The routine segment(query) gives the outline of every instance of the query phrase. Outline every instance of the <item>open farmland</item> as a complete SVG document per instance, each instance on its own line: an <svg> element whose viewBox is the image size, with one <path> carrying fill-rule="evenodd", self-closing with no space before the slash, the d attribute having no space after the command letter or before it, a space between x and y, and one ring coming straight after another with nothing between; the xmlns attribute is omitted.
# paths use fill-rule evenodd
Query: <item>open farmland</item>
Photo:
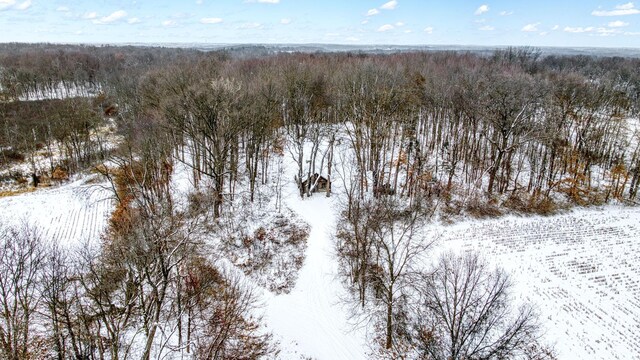
<svg viewBox="0 0 640 360"><path fill-rule="evenodd" d="M513 217L477 222L467 222L449 227L444 230L441 243L442 247L460 250L478 250L492 262L502 266L511 274L516 286L517 297L533 302L537 307L546 331L546 339L556 347L560 359L638 359L640 353L640 209L608 206L596 209L578 210L568 214L551 217L518 218Z"/></svg>
<svg viewBox="0 0 640 360"><path fill-rule="evenodd" d="M63 186L48 189L44 188L33 192L15 196L0 198L0 215L3 225L11 225L18 226L24 222L39 227L45 239L65 245L72 245L87 241L97 241L107 225L108 218L113 208L111 193L105 188L105 184L87 184L86 178Z"/></svg>

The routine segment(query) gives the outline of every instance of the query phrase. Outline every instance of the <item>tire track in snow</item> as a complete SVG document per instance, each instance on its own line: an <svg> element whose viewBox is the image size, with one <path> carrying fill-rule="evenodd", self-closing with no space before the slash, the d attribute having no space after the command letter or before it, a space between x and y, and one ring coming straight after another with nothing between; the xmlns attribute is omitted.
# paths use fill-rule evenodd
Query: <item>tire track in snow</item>
<svg viewBox="0 0 640 360"><path fill-rule="evenodd" d="M295 349L299 354L285 353L280 356L284 359L299 359L306 355L319 360L357 360L366 358L365 335L363 330L355 330L347 323L348 313L339 303L339 296L341 292L341 285L336 276L337 264L333 255L333 239L332 234L336 218L337 207L333 198L328 199L321 194L301 200L295 187L286 198L290 208L303 218L311 227L305 261L295 286L290 294L275 296L268 300L266 311L266 319L269 326L280 339L285 351Z"/></svg>

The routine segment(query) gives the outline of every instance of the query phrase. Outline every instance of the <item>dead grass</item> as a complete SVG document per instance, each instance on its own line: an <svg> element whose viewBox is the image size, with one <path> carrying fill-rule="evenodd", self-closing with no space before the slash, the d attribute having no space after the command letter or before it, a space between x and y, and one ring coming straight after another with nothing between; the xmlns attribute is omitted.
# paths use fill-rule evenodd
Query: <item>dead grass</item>
<svg viewBox="0 0 640 360"><path fill-rule="evenodd" d="M33 187L28 187L26 188L21 188L17 189L7 190L0 191L0 198L9 197L33 192L37 189Z"/></svg>

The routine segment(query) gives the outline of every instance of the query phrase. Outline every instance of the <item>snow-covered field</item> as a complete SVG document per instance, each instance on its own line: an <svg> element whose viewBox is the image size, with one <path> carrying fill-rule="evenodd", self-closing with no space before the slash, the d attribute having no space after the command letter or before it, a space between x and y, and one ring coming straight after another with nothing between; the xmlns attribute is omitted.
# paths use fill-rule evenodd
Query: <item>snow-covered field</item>
<svg viewBox="0 0 640 360"><path fill-rule="evenodd" d="M640 208L627 208L612 206L599 208L577 210L567 214L550 217L536 217L524 218L510 217L494 220L465 222L445 228L440 243L441 247L461 250L477 250L490 261L509 271L516 286L516 297L529 301L538 308L547 341L555 346L560 359L640 359Z"/></svg>
<svg viewBox="0 0 640 360"><path fill-rule="evenodd" d="M441 235L433 254L448 248L457 251L478 251L492 263L504 268L511 274L517 301L523 300L533 303L539 313L546 342L554 346L560 359L640 359L640 208L607 207L583 209L552 217L508 217L484 221L471 220L448 226L437 226L433 231ZM290 204L312 227L306 262L301 271L298 282L291 294L267 299L268 321L273 331L280 336L284 349L290 349L283 358L299 358L298 352L318 359L351 359L366 358L365 331L349 326L348 315L339 303L341 289L335 278L336 271L332 253L331 231L336 217L336 201L317 194L312 199L299 200L294 194Z"/></svg>
<svg viewBox="0 0 640 360"><path fill-rule="evenodd" d="M113 207L111 192L105 188L108 184L102 183L86 183L86 178L53 188L42 188L30 193L0 198L0 224L7 226L19 226L24 222L39 227L45 240L54 241L66 245L80 244L86 241L97 241L106 227Z"/></svg>

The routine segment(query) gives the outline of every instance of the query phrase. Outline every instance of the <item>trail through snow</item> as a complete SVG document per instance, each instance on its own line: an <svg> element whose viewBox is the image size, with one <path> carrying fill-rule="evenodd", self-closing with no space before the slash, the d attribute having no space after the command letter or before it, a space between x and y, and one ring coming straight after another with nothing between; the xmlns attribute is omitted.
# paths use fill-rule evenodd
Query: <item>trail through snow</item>
<svg viewBox="0 0 640 360"><path fill-rule="evenodd" d="M296 196L297 189L293 188L292 193L285 196L288 206L302 217L311 227L306 258L295 287L289 294L271 297L267 302L266 319L270 327L280 339L283 350L282 359L297 359L310 357L320 360L354 360L366 358L365 333L364 329L355 329L348 322L348 311L340 304L341 284L336 276L337 266L333 252L333 231L336 219L337 206L335 197L327 198L322 193L303 200Z"/></svg>

